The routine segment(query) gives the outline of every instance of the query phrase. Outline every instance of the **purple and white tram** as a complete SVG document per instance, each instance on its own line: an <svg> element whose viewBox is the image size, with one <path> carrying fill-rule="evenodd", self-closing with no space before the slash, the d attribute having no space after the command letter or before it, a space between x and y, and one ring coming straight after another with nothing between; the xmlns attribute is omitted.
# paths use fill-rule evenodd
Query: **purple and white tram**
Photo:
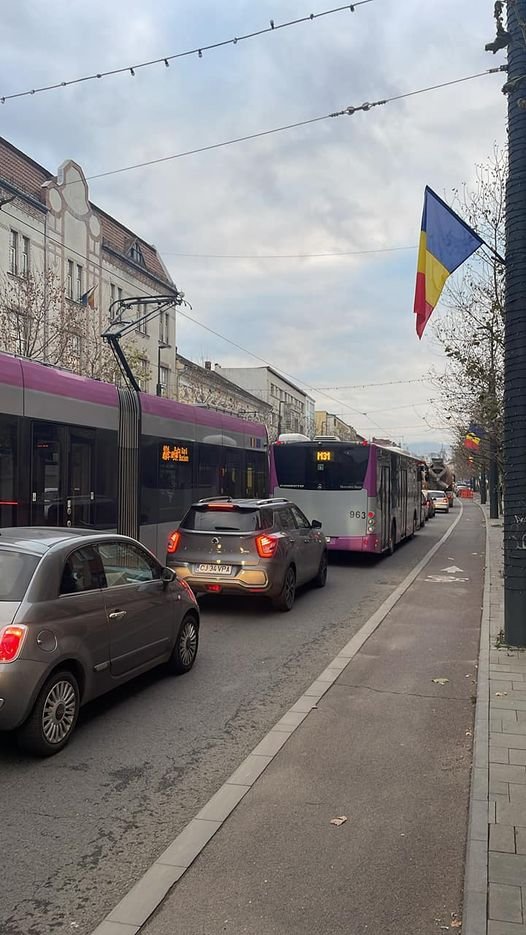
<svg viewBox="0 0 526 935"><path fill-rule="evenodd" d="M139 538L164 561L166 540L194 498L218 495L266 496L268 488L268 440L265 426L215 411L183 404L90 379L31 361L0 353L0 527L22 525L61 525L118 531Z"/></svg>

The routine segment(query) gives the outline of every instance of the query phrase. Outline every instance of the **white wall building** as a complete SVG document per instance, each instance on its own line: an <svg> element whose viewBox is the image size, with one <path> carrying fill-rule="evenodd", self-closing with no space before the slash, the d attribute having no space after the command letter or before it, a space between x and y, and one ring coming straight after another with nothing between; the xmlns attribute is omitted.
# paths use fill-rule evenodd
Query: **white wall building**
<svg viewBox="0 0 526 935"><path fill-rule="evenodd" d="M81 373L107 378L103 368L99 374L93 364L98 357L109 366L108 348L100 342L100 334L108 325L110 304L122 298L171 294L177 297L177 289L155 248L108 214L90 202L87 182L81 167L71 160L64 162L55 176L4 139L0 138L0 302L5 310L19 286L21 295L31 278L33 291L43 291L45 310L41 322L30 307L34 328L42 331L36 344L34 356L71 367ZM159 342L167 346L161 352L161 384L169 396L175 384L175 307L136 328L128 344L133 355L133 369L143 389L156 392ZM62 330L69 330L66 360L61 353L53 354L54 334L60 319ZM0 341L0 349L24 354L24 347L10 346L16 343L4 321ZM144 311L140 306L132 312L136 320ZM39 302L33 297L35 309Z"/></svg>
<svg viewBox="0 0 526 935"><path fill-rule="evenodd" d="M270 440L274 440L280 433L295 432L312 437L314 433L314 420L315 404L312 398L269 366L255 367L222 367L216 363L214 368L225 377L271 405L272 411L270 423L268 427Z"/></svg>

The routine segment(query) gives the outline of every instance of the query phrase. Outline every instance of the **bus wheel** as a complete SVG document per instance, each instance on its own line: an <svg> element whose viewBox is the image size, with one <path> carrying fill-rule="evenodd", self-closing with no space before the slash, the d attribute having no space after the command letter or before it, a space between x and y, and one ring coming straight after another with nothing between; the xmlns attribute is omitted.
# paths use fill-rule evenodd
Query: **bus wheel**
<svg viewBox="0 0 526 935"><path fill-rule="evenodd" d="M396 524L393 519L391 526L390 536L388 546L388 551L389 555L393 555L396 547Z"/></svg>

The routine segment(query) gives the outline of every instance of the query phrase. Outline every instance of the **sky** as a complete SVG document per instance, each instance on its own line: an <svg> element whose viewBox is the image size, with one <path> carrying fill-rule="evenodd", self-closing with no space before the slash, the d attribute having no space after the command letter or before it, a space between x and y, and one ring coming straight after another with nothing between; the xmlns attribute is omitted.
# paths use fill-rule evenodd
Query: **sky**
<svg viewBox="0 0 526 935"><path fill-rule="evenodd" d="M225 366L259 365L249 351L290 377L316 400L316 407L337 414L365 436L387 436L406 445L434 451L449 440L430 373L442 374L446 362L429 326L421 342L416 338L413 308L417 245L425 184L447 198L453 189L474 180L476 169L505 138L504 77L497 74L253 140L90 181L90 199L157 247L177 286L191 305L191 321L178 313L177 344L181 354L200 363L207 359ZM486 53L483 46L494 37L493 0L373 0L364 4L177 61L4 102L0 133L53 173L67 157L76 160L89 176L293 123L481 72L501 64L504 56ZM63 3L56 0L19 0L3 9L0 42L0 95L159 58L316 13L335 9L330 0L231 0L225 5L213 0L122 0Z"/></svg>

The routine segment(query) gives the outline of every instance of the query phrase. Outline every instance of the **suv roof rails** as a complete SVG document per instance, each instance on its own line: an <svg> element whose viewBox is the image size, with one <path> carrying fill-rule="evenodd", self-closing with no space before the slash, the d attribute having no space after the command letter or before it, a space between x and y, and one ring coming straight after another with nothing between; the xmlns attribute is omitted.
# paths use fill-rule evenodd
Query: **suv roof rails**
<svg viewBox="0 0 526 935"><path fill-rule="evenodd" d="M195 502L200 503L217 502L233 502L233 498L230 496L220 495L220 496L201 498Z"/></svg>
<svg viewBox="0 0 526 935"><path fill-rule="evenodd" d="M268 505L276 503L287 503L290 501L286 498L280 497L271 497L257 500L257 505Z"/></svg>

